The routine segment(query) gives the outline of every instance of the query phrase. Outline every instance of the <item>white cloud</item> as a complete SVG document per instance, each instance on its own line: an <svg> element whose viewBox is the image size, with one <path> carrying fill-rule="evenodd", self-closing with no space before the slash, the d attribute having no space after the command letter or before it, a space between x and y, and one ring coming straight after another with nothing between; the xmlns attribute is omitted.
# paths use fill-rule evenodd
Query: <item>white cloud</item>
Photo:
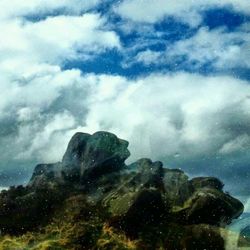
<svg viewBox="0 0 250 250"><path fill-rule="evenodd" d="M79 14L83 11L86 11L96 6L100 3L100 0L92 0L88 1L76 0L52 0L54 1L46 0L26 0L22 1L16 0L12 0L11 2L7 0L1 0L0 5L0 19L12 18L26 16L31 15L36 16L48 14L52 14L56 11L61 10L69 14Z"/></svg>
<svg viewBox="0 0 250 250"><path fill-rule="evenodd" d="M13 97L8 109L8 114L15 112L18 120L18 134L6 135L6 139L2 138L1 146L7 145L10 147L1 147L1 161L12 159L23 161L31 159L36 162L55 162L60 160L70 138L74 133L79 131L93 133L99 130L106 130L114 133L130 142L131 161L141 157L150 157L154 160L163 160L167 163L173 161L178 157L178 162L189 169L184 163L190 160L201 160L205 157L224 157L230 161L232 154L247 152L250 148L246 138L250 136L249 124L250 120L250 87L247 82L227 76L207 77L194 74L179 73L173 74L153 74L133 80L119 76L90 74L86 75L80 75L79 71L59 72L50 75L52 80L43 86L44 81L42 77L39 86L36 82L38 78L30 82L31 86L27 85L19 86L24 89ZM51 99L44 100L43 88L47 90ZM223 170L223 173L235 171L229 168ZM27 98L23 96L19 93L27 93ZM34 90L25 91L33 86ZM18 105L19 100L22 100L22 105Z"/></svg>
<svg viewBox="0 0 250 250"><path fill-rule="evenodd" d="M171 0L147 0L143 1L133 0L124 0L114 8L115 12L125 18L132 20L136 22L144 22L153 23L157 22L161 20L167 16L173 17L187 23L192 26L197 26L201 22L202 18L200 12L205 9L213 7L228 7L232 8L236 11L248 14L250 13L250 2L247 0L226 0L222 1L220 0L198 0L194 1L186 0L179 1Z"/></svg>
<svg viewBox="0 0 250 250"><path fill-rule="evenodd" d="M65 62L76 59L85 60L99 55L109 49L119 49L125 59L139 51L133 60L149 65L166 61L185 54L190 62L195 61L201 65L210 60L219 68L238 66L249 67L249 30L247 23L234 32L228 33L223 29L209 31L202 27L197 34L190 38L176 43L163 53L151 50L156 44L165 42L162 35L167 33L155 31L153 24L167 16L172 16L193 26L199 25L202 18L199 12L212 6L220 7L229 4L234 10L246 13L250 13L249 0L236 1L230 0L220 1L216 0L180 1L154 0L138 1L126 0L114 8L117 13L131 21L121 20L122 26L115 27L122 30L125 35L137 30L135 42L131 41L131 46L123 48L118 35L112 29L117 23L110 24L106 16L88 11L102 1L96 0L91 1L73 0L15 0L11 1L1 0L0 5L0 27L1 31L0 50L0 159L2 170L6 170L6 165L16 167L19 163L36 162L54 162L60 160L70 138L76 132L80 131L93 133L97 130L108 130L130 141L131 160L140 157L171 160L178 156L179 162L191 159L201 159L205 156L227 157L250 148L248 138L250 133L249 126L250 119L249 106L250 87L246 82L226 76L208 77L195 74L178 73L174 74L153 74L132 80L120 76L87 74L77 69L63 70Z"/></svg>
<svg viewBox="0 0 250 250"><path fill-rule="evenodd" d="M241 135L228 142L223 145L219 152L222 154L229 154L233 153L246 152L250 147L250 136L246 134L242 134L244 135Z"/></svg>
<svg viewBox="0 0 250 250"><path fill-rule="evenodd" d="M15 81L11 81L11 79L6 77L3 81L0 86L1 93L3 97L0 102L0 107L1 113L0 117L5 113L15 108L22 107L29 107L42 110L50 106L51 103L60 96L60 91L66 87L70 87L77 81L81 78L80 75L80 71L76 70L72 70L62 71L58 69L57 71L53 72L44 72L43 71L44 75L36 76L36 75L26 81L26 79L18 79Z"/></svg>
<svg viewBox="0 0 250 250"><path fill-rule="evenodd" d="M96 14L85 14L82 16L62 16L50 17L44 20L35 23L29 22L23 22L19 20L0 22L0 26L5 38L0 41L0 53L1 65L7 69L11 69L13 65L18 64L21 66L24 63L40 63L49 63L58 64L66 60L80 59L88 58L92 54L96 55L106 49L119 48L120 44L119 38L115 32L107 30L105 27L105 19Z"/></svg>
<svg viewBox="0 0 250 250"><path fill-rule="evenodd" d="M89 1L73 0L51 1L43 0L7 1L3 0L0 4L0 26L2 37L0 41L0 130L1 160L3 169L6 162L15 165L12 161L53 161L61 158L64 148L57 150L56 144L66 144L69 139L66 135L68 130L74 129L79 124L84 124L84 116L87 107L86 98L88 94L89 84L84 78L81 71L77 69L63 70L62 66L69 60L85 60L94 57L108 49L119 49L121 45L118 35L108 27L106 18L97 13L84 13L101 2L97 0ZM26 16L32 16L39 19L33 21Z"/></svg>
<svg viewBox="0 0 250 250"><path fill-rule="evenodd" d="M162 57L162 53L160 52L158 52L147 49L147 50L140 52L136 55L135 60L137 62L143 63L145 65L157 64L161 64L162 63L161 59Z"/></svg>
<svg viewBox="0 0 250 250"><path fill-rule="evenodd" d="M66 131L73 128L75 125L75 119L71 114L67 112L57 114L43 127L41 131L37 131L37 133L33 135L32 141L27 151L21 152L16 156L16 159L30 159L35 155L39 158L44 160L46 162L53 162L58 156L63 154L65 149L63 146L59 148L54 146L57 144L61 146L62 140L64 144L68 142L64 141L69 138L63 135L63 131ZM23 131L20 131L22 135L21 139L28 136L24 134L27 130L27 126ZM61 135L58 138L58 132Z"/></svg>
<svg viewBox="0 0 250 250"><path fill-rule="evenodd" d="M229 122L234 119L239 110L232 110L232 106L236 105L241 111L241 117L237 117L241 123L246 123L250 121L249 107L250 103L248 99L250 92L250 87L246 82L225 76L211 77L181 73L170 75L161 75L153 74L147 77L132 81L122 77L102 76L93 76L97 83L93 89L89 97L89 111L86 121L86 125L78 129L88 132L93 132L97 130L109 130L130 141L130 147L133 159L144 156L156 158L174 158L177 152L184 159L197 158L214 154L218 154L223 145L235 139L241 132L235 135L234 131L234 124ZM106 88L110 89L105 93L101 90Z"/></svg>
<svg viewBox="0 0 250 250"><path fill-rule="evenodd" d="M57 150L55 146L58 142L63 141L65 145L69 139L64 135L66 131L77 126L76 122L79 117L75 117L75 109L80 114L86 110L86 103L85 99L88 89L88 83L83 79L79 70L67 70L63 71L58 68L57 69L44 71L38 73L34 72L26 79L13 81L9 78L5 78L0 85L1 96L0 105L1 114L0 115L1 137L0 143L1 147L1 161L3 165L14 160L23 161L33 161L40 162L60 159L64 149L63 147ZM78 92L72 96L73 91Z"/></svg>
<svg viewBox="0 0 250 250"><path fill-rule="evenodd" d="M199 67L207 63L210 63L217 68L221 69L226 68L240 67L244 67L249 68L250 64L248 59L250 56L250 49L249 45L250 41L250 35L248 32L244 32L241 28L237 32L227 33L223 28L214 30L210 30L207 28L202 27L195 35L190 38L178 41L169 47L166 52L165 56L166 60L179 56L187 56L189 64L196 63L198 68Z"/></svg>
<svg viewBox="0 0 250 250"><path fill-rule="evenodd" d="M218 70L230 69L239 67L246 68L250 68L250 64L249 60L250 56L250 35L245 26L245 24L233 32L227 32L225 28L222 28L210 30L206 27L202 27L190 38L179 40L167 46L166 50L160 51L153 51L148 49L141 51L133 58L129 58L128 65L133 65L133 63L138 62L148 65L153 64L162 65L166 64L171 65L175 63L186 63L187 66L194 69L198 69L207 64L210 64ZM181 60L177 58L184 58Z"/></svg>

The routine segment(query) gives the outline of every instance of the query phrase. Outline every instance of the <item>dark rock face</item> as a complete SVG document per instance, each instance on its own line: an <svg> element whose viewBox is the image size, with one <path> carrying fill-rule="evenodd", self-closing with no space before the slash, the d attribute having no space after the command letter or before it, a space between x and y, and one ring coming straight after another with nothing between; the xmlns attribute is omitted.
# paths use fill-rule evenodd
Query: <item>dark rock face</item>
<svg viewBox="0 0 250 250"><path fill-rule="evenodd" d="M98 178L109 173L121 170L125 167L124 161L130 156L128 149L128 142L120 139L115 134L100 131L95 133L92 135L84 133L76 133L71 139L61 162L54 164L39 164L35 169L32 177L29 183L29 185L34 187L43 184L45 185L51 182L62 183L66 182L83 184L91 183Z"/></svg>
<svg viewBox="0 0 250 250"><path fill-rule="evenodd" d="M124 140L119 139L113 134L106 132L96 132L95 134L91 135L83 133L78 133L74 135L70 141L66 152L63 157L62 164L62 169L68 176L72 171L78 170L80 177L83 181L87 181L92 178L93 180L103 174L104 174L121 169L124 165L124 161L128 158L130 154L127 148L128 146L128 142Z"/></svg>
<svg viewBox="0 0 250 250"><path fill-rule="evenodd" d="M192 186L197 189L200 188L206 187L208 188L217 189L221 191L222 190L224 185L219 179L212 177L198 177L194 178L190 181Z"/></svg>
<svg viewBox="0 0 250 250"><path fill-rule="evenodd" d="M122 214L114 220L111 224L112 225L121 229L126 232L126 234L133 238L138 236L138 234L146 228L149 227L161 224L167 214L167 209L163 201L160 193L156 190L142 189L131 199L131 202L127 208L127 211Z"/></svg>
<svg viewBox="0 0 250 250"><path fill-rule="evenodd" d="M171 200L174 205L178 205L182 206L182 205L187 198L192 194L194 190L189 186L191 186L189 180L188 182L188 177L183 171L176 169L164 169L164 172L163 183L166 194L168 200Z"/></svg>
<svg viewBox="0 0 250 250"><path fill-rule="evenodd" d="M207 226L190 226L186 228L186 233L183 238L181 244L182 242L182 249L186 249L199 250L203 249L210 250L223 250L224 248L224 242L218 230L215 229Z"/></svg>
<svg viewBox="0 0 250 250"><path fill-rule="evenodd" d="M85 195L93 204L99 204L104 208L108 215L105 223L121 231L131 238L135 239L147 235L143 242L147 243L147 236L151 239L149 248L142 247L137 249L156 249L159 242L159 236L167 249L223 249L223 241L218 230L214 230L211 226L222 227L241 214L244 206L240 202L224 192L222 182L216 178L210 177L199 177L189 180L188 176L181 170L164 168L162 162L142 158L126 167L125 160L129 157L128 142L120 139L116 135L106 132L98 132L92 135L84 133L76 133L71 139L61 162L53 164L41 164L36 166L32 177L25 191L16 189L0 194L0 229L7 228L6 232L10 232L14 228L14 232L23 232L22 221L25 226L25 230L30 230L40 224L39 219L34 219L25 224L28 219L29 214L33 216L37 213L41 214L50 212L52 216L59 203L75 194ZM29 204L23 208L17 218L19 204L25 204L27 200ZM210 234L214 236L208 247L205 242L209 242ZM204 238L208 241L200 241Z"/></svg>
<svg viewBox="0 0 250 250"><path fill-rule="evenodd" d="M69 143L66 151L63 157L62 161L65 167L79 167L83 159L82 158L83 153L85 150L87 142L91 135L90 134L82 133L76 133L71 139Z"/></svg>
<svg viewBox="0 0 250 250"><path fill-rule="evenodd" d="M134 177L132 181L136 183L139 185L146 187L159 187L163 188L162 181L162 180L164 173L163 166L162 162L158 161L157 162L153 162L149 159L145 158L143 158L128 166L129 169L134 169L137 173Z"/></svg>
<svg viewBox="0 0 250 250"><path fill-rule="evenodd" d="M195 191L192 197L187 201L188 207L186 210L186 220L191 224L198 224L203 223L207 224L220 226L224 226L230 223L233 218L237 218L243 211L244 207L239 201L228 195L222 192L218 192L218 190L209 188L203 188Z"/></svg>

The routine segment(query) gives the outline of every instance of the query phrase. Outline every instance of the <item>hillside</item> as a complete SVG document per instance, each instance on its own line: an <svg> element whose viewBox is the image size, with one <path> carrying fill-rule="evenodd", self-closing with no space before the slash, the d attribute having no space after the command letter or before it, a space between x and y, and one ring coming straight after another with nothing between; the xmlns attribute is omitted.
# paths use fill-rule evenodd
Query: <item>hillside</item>
<svg viewBox="0 0 250 250"><path fill-rule="evenodd" d="M224 249L224 236L221 232L225 226L229 224L243 212L243 204L223 191L223 184L219 179L212 177L199 177L191 179L181 170L165 168L160 161L153 162L148 158L141 159L129 165L125 165L125 160L129 157L128 142L108 132L98 132L92 135L83 133L78 133L73 136L63 157L61 162L50 164L40 164L35 167L32 177L27 186L12 187L7 191L2 191L0 195L0 227L2 235L0 241L0 249L120 249L146 249L193 250L197 249L216 250Z"/></svg>

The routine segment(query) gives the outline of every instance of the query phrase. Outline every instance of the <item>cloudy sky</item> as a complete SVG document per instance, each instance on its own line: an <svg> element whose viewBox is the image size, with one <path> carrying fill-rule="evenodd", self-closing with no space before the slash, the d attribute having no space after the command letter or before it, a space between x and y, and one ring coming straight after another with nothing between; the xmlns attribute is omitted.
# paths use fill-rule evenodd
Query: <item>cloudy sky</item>
<svg viewBox="0 0 250 250"><path fill-rule="evenodd" d="M53 162L60 160L70 138L76 131L93 132L100 130L110 131L129 141L132 155L128 162L141 157L150 157L154 160L163 160L166 166L183 169L191 175L212 175L220 177L226 184L226 189L245 200L250 194L249 184L250 178L250 5L250 0L184 0L180 1L168 0L126 0L118 1L104 0L0 0L0 7L0 164L0 186L23 183L29 178L36 163Z"/></svg>

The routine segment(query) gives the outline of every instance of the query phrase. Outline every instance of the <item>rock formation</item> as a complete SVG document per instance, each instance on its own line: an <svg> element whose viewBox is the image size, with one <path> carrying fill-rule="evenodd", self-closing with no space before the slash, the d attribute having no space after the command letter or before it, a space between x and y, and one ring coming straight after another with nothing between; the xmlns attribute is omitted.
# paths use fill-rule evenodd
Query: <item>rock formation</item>
<svg viewBox="0 0 250 250"><path fill-rule="evenodd" d="M62 244L60 249L112 249L103 243L102 238L107 227L112 228L115 233L135 242L134 246L119 248L118 243L114 243L113 249L171 249L224 249L224 242L219 232L219 228L229 224L231 220L238 217L243 211L243 206L240 201L223 192L223 183L216 178L208 177L198 177L190 180L182 170L165 168L160 161L153 162L148 158L141 159L127 166L124 161L129 157L128 142L120 139L113 134L106 132L97 132L92 135L84 133L76 133L71 139L61 162L53 164L40 164L36 166L31 179L27 187L17 187L1 193L0 198L0 228L2 232L18 235L43 227L48 227L57 216L63 214L64 218L72 218L65 211L74 211L75 216L69 223L75 223L80 231L83 221L86 228L90 225L88 220L100 221L102 226L96 240L87 244L86 235L77 238L75 243L71 243L73 248L63 248ZM76 205L71 204L66 210L64 208L69 199L77 200ZM88 206L102 208L102 212L89 211ZM106 239L109 243L114 239L110 236ZM76 217L81 219L76 222Z"/></svg>

